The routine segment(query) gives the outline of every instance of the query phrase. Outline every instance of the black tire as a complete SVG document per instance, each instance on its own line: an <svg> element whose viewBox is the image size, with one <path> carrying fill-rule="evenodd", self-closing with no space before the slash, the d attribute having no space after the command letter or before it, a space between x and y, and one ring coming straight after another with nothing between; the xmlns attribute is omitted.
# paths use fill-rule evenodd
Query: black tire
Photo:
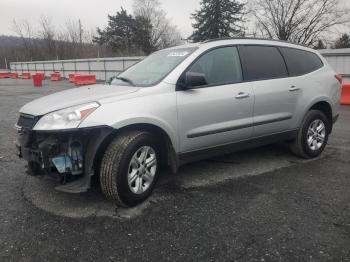
<svg viewBox="0 0 350 262"><path fill-rule="evenodd" d="M102 159L100 173L100 182L101 188L106 197L118 206L134 206L142 202L148 198L152 192L156 183L159 173L160 161L159 146L157 141L153 135L147 132L141 131L132 131L118 135L110 144L107 148ZM136 194L129 188L128 179L129 166L131 159L137 151L139 149L144 146L149 146L153 148L155 152L157 161L156 166L156 172L153 180L147 190L141 194Z"/></svg>
<svg viewBox="0 0 350 262"><path fill-rule="evenodd" d="M331 129L331 124L324 113L318 110L310 110L306 115L300 128L297 135L296 139L290 143L290 148L293 153L298 156L307 159L318 157L324 150L327 144L328 140L329 132ZM316 120L320 120L324 123L325 127L325 136L323 144L321 147L313 151L308 144L307 140L307 136L310 125Z"/></svg>

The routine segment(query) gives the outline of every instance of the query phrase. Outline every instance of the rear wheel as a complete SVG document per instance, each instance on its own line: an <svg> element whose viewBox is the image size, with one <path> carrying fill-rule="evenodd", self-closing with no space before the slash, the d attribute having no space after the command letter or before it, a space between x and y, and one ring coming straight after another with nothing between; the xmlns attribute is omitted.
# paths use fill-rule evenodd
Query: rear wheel
<svg viewBox="0 0 350 262"><path fill-rule="evenodd" d="M318 110L310 110L305 117L296 139L291 143L291 148L292 152L298 156L305 158L314 158L320 155L324 150L328 141L329 130L331 129L330 123L324 113Z"/></svg>
<svg viewBox="0 0 350 262"><path fill-rule="evenodd" d="M147 132L139 131L134 131L119 135L113 140L107 149L102 159L100 177L100 182L102 190L106 197L111 200L116 204L122 206L134 206L142 202L149 197L152 192L158 177L160 163L159 156L159 147L157 142L153 135Z"/></svg>

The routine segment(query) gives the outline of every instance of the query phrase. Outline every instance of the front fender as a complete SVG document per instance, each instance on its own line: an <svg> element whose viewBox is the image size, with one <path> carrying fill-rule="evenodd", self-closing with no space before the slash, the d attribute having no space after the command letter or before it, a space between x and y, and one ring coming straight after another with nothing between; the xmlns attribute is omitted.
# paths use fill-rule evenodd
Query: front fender
<svg viewBox="0 0 350 262"><path fill-rule="evenodd" d="M106 125L112 127L117 130L131 125L140 124L149 124L161 128L169 137L176 152L178 152L179 144L177 132L177 127L178 125L177 118L176 96L175 92L168 92L166 88L163 93L150 95L145 95L141 97L115 102L107 103L103 104L83 121L80 127L84 127L102 125ZM144 90L145 93L148 90Z"/></svg>
<svg viewBox="0 0 350 262"><path fill-rule="evenodd" d="M119 129L132 125L143 124L147 124L155 126L160 128L167 134L170 139L175 151L178 152L178 137L176 134L176 132L173 127L172 127L165 121L161 119L152 117L150 116L137 116L139 117L134 117L118 121L110 125L115 129Z"/></svg>

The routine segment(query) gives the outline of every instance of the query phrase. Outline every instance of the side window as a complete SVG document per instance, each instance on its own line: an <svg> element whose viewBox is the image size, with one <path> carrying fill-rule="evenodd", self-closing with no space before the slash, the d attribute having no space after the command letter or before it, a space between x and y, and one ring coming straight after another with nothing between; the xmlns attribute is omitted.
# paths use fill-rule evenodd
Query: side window
<svg viewBox="0 0 350 262"><path fill-rule="evenodd" d="M238 52L236 47L223 47L210 51L199 58L191 67L187 72L200 73L204 74L208 85L221 85L225 84L242 82L242 72Z"/></svg>
<svg viewBox="0 0 350 262"><path fill-rule="evenodd" d="M285 58L286 63L290 74L290 76L298 76L310 73L317 70L322 67L323 67L323 64L320 58L315 54L311 52L306 51L297 49L283 47L281 50L282 53Z"/></svg>
<svg viewBox="0 0 350 262"><path fill-rule="evenodd" d="M241 57L244 77L246 81L252 81L263 80L288 77L287 69L283 58L280 52L276 47L264 46L239 46L239 52Z"/></svg>

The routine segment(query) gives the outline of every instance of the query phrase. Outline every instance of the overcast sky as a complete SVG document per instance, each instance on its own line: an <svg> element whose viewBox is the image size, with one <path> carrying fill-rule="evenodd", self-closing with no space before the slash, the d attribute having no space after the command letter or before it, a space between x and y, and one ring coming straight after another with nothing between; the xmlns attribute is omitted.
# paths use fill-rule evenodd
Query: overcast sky
<svg viewBox="0 0 350 262"><path fill-rule="evenodd" d="M122 6L131 13L132 11L132 0L61 0L57 1L47 0L0 0L0 34L15 35L12 29L13 19L20 21L26 18L33 26L37 26L39 20L42 15L49 17L53 25L58 29L64 27L66 20L76 20L81 19L84 29L88 31L97 29L95 27L104 27L107 23L107 14L114 14ZM192 32L192 28L190 16L199 6L200 0L158 0L161 2L163 9L167 12L168 16L178 28L184 38L188 37ZM339 0L346 6L350 7L350 0ZM349 30L348 26L346 29L339 30L342 32Z"/></svg>
<svg viewBox="0 0 350 262"><path fill-rule="evenodd" d="M107 23L107 14L113 14L122 6L132 13L132 0L61 0L57 1L47 0L0 0L0 34L14 35L15 34L11 28L13 19L21 20L26 19L34 25L38 23L38 21L42 15L49 17L54 25L58 28L63 27L67 19L76 20L80 18L84 27L89 30L99 27L104 27ZM198 9L200 0L159 0L162 4L163 9L167 12L168 16L178 28L184 37L188 36L192 33L192 29L190 17L191 13Z"/></svg>

